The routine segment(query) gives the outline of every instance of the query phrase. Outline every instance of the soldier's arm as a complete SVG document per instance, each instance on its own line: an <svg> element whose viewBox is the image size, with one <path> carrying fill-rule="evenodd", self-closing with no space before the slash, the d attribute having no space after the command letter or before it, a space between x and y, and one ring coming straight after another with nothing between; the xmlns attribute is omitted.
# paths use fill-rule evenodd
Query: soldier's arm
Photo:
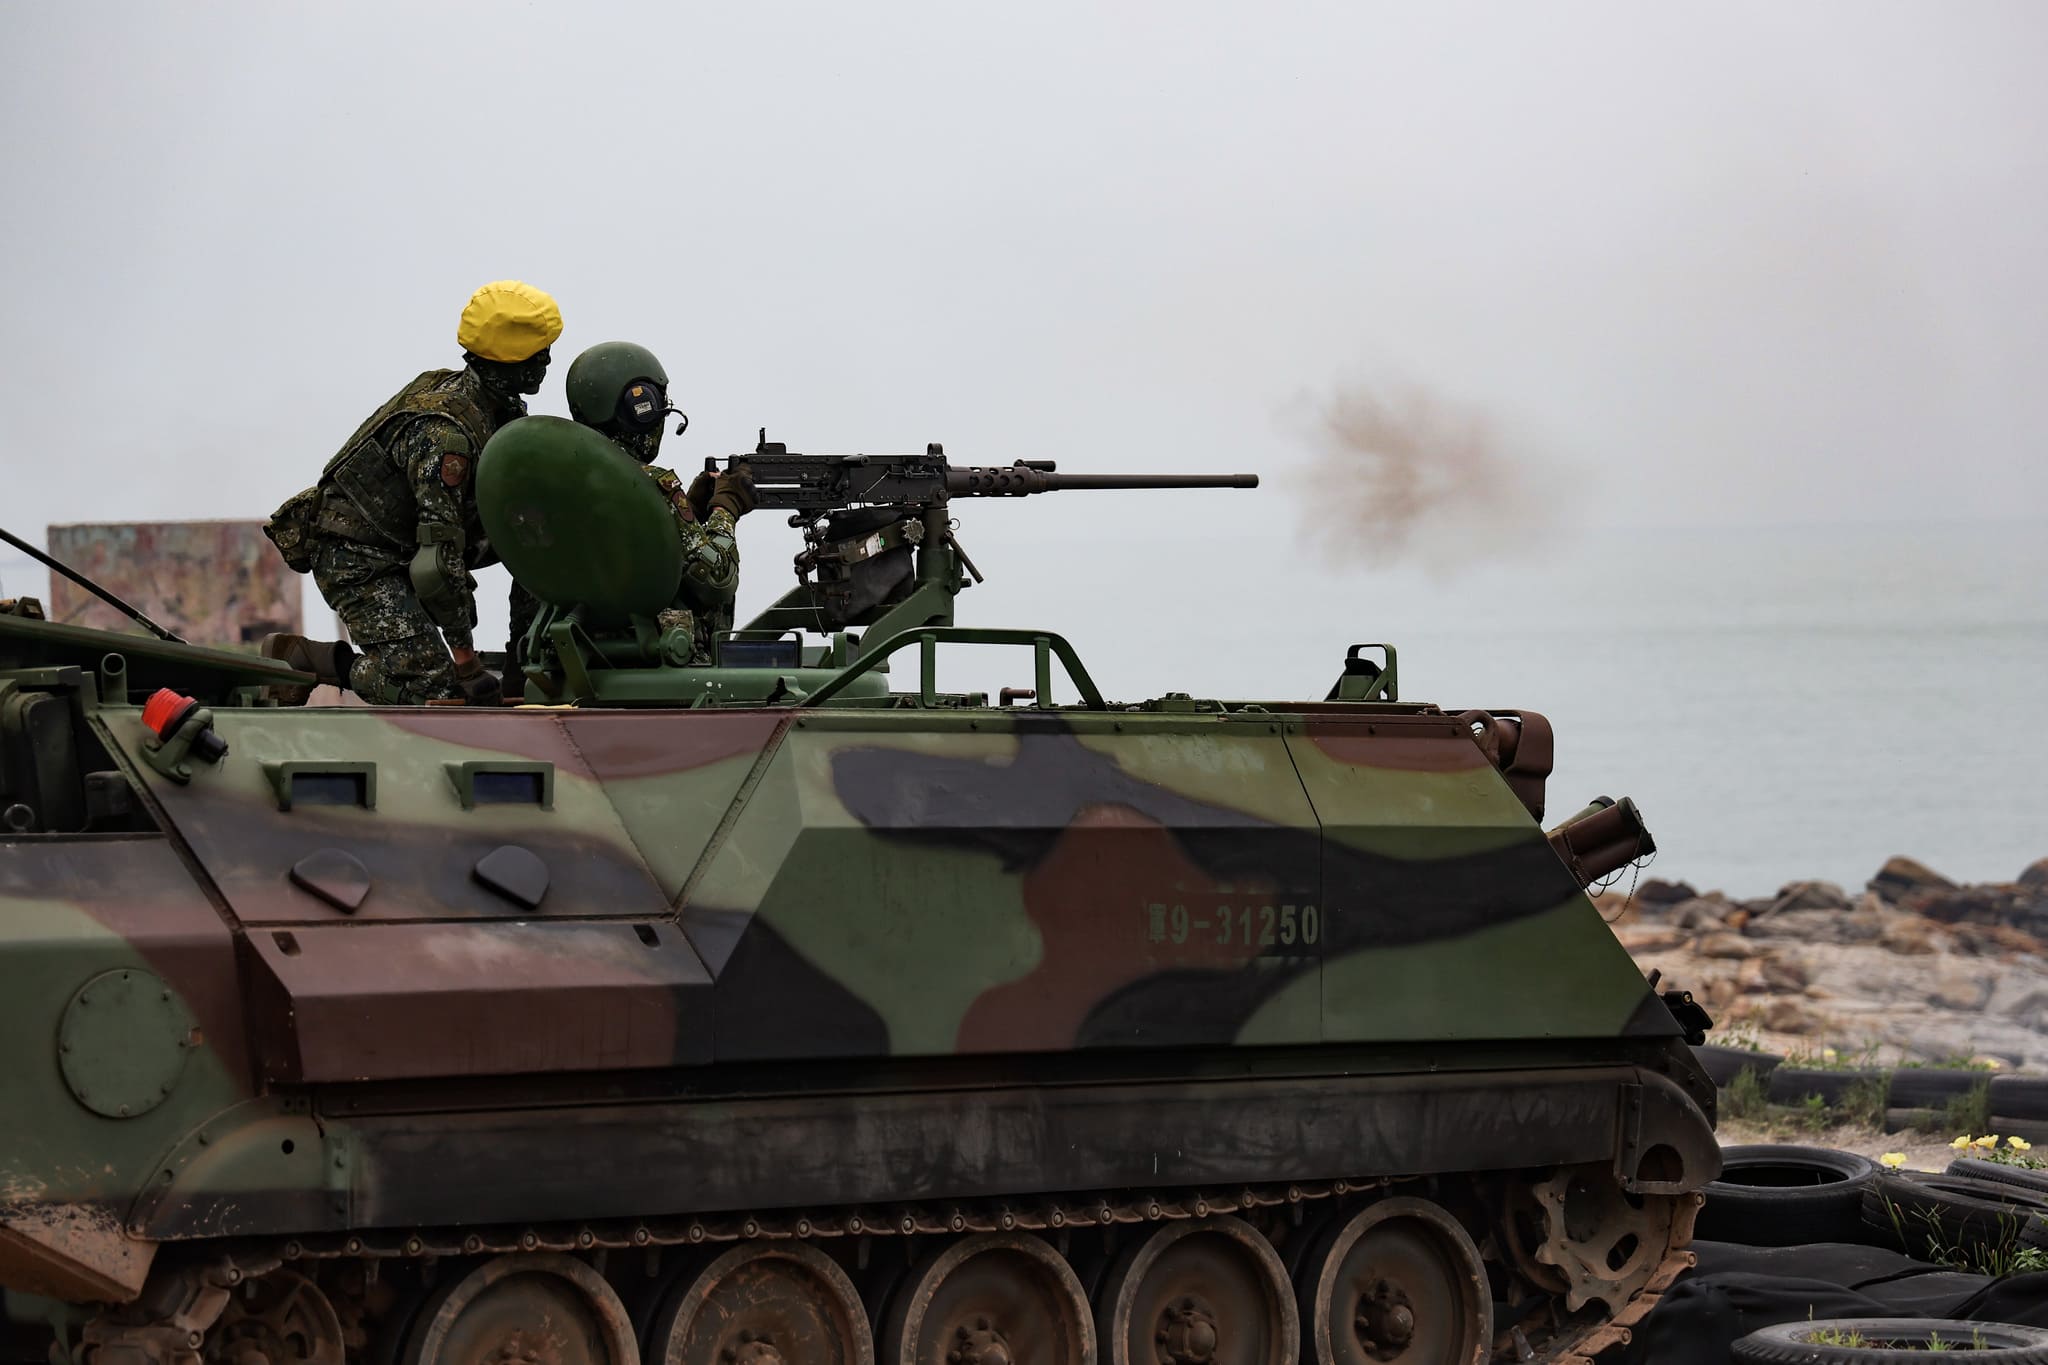
<svg viewBox="0 0 2048 1365"><path fill-rule="evenodd" d="M713 509L705 520L699 521L680 478L667 469L650 466L647 472L661 490L674 515L683 549L682 591L698 608L709 608L730 603L737 592L738 558L734 517L724 509Z"/></svg>
<svg viewBox="0 0 2048 1365"><path fill-rule="evenodd" d="M731 513L723 508L713 508L703 523L693 523L694 536L684 535L684 561L682 587L700 606L711 607L730 603L736 595L739 566L735 521Z"/></svg>
<svg viewBox="0 0 2048 1365"><path fill-rule="evenodd" d="M417 551L411 566L412 579L421 604L440 627L458 664L471 651L476 612L465 560L466 540L460 495L473 476L475 451L468 437L452 422L440 417L426 417L408 424L394 443L393 456L405 472L417 505Z"/></svg>

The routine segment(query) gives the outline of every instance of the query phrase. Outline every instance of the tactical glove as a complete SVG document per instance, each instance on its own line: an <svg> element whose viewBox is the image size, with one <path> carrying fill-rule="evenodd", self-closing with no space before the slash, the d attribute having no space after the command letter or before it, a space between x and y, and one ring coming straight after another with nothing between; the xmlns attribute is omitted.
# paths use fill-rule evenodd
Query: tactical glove
<svg viewBox="0 0 2048 1365"><path fill-rule="evenodd" d="M685 497L697 521L703 522L708 516L717 478L711 471L705 471L697 475L687 490Z"/></svg>
<svg viewBox="0 0 2048 1365"><path fill-rule="evenodd" d="M709 505L714 509L724 507L736 520L758 506L758 497L750 470L742 463L717 475Z"/></svg>
<svg viewBox="0 0 2048 1365"><path fill-rule="evenodd" d="M501 685L499 679L485 668L478 657L473 656L464 662L456 664L454 668L457 685L466 704L474 706L496 706L501 704Z"/></svg>

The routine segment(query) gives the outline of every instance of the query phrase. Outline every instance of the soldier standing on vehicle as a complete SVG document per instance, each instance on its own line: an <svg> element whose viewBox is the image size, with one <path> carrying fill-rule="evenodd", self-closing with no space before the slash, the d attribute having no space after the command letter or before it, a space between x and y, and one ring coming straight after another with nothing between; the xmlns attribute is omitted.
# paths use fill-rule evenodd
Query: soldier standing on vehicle
<svg viewBox="0 0 2048 1365"><path fill-rule="evenodd" d="M681 415L668 401L668 377L657 358L647 348L628 342L606 342L586 349L570 363L565 386L572 418L606 436L647 469L673 511L682 542L684 570L675 604L658 615L662 628L680 627L691 632L696 643L692 664L711 664L717 632L731 629L739 566L734 523L757 503L754 485L746 470L700 474L687 490L674 471L654 465L668 415ZM523 643L539 603L515 581L512 588L510 649L516 662L523 656Z"/></svg>
<svg viewBox="0 0 2048 1365"><path fill-rule="evenodd" d="M375 703L412 704L459 696L474 704L496 704L500 685L479 660L471 640L475 621L473 569L495 562L477 519L474 496L475 459L493 432L526 412L522 395L538 392L563 324L553 297L521 281L498 281L478 289L462 313L456 337L464 352L464 368L424 372L371 415L327 465L318 483L280 506L266 529L292 569L311 574L348 632L352 643L317 642L295 635L266 636L261 651ZM304 702L304 689L283 700Z"/></svg>

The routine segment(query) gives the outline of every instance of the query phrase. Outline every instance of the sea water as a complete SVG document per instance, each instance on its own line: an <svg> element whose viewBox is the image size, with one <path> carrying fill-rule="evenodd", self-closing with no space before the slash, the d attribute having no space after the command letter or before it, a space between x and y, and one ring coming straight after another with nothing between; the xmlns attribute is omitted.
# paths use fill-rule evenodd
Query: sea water
<svg viewBox="0 0 2048 1365"><path fill-rule="evenodd" d="M1740 896L1765 895L1791 880L1817 876L1856 890L1893 854L1906 854L1959 881L2009 880L2048 850L2048 536L2029 526L1645 531L1591 535L1528 566L1495 565L1418 590L1439 613L1388 604L1406 696L1539 710L1554 723L1558 754L1550 788L1552 814L1564 815L1595 795L1634 796L1660 845L1654 873Z"/></svg>
<svg viewBox="0 0 2048 1365"><path fill-rule="evenodd" d="M2048 538L2037 526L2006 525L1590 531L1552 536L1516 556L1434 575L1410 568L1317 568L1291 539L1265 534L1197 540L1194 554L1245 566L1199 602L1176 601L1170 584L1187 542L1140 534L1117 554L1073 545L1057 553L1108 565L1111 586L1086 610L1057 602L1045 583L962 596L962 622L1028 617L1067 631L1111 695L1148 696L1166 688L1233 697L1321 696L1350 642L1394 641L1403 697L1446 706L1536 710L1553 721L1557 750L1547 812L1554 821L1599 795L1634 797L1661 848L1649 873L1744 897L1767 895L1789 881L1818 877L1857 891L1891 854L1906 854L1959 881L2010 880L2048 848ZM1146 658L1130 657L1130 629L1113 621L1134 607L1151 615ZM1025 549L1003 548L1000 573ZM1162 644L1160 620L1180 623Z"/></svg>

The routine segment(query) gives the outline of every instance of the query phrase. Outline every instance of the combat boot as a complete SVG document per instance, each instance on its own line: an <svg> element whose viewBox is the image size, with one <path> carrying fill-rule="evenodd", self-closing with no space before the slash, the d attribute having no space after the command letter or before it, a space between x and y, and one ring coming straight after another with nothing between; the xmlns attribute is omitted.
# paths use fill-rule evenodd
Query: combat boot
<svg viewBox="0 0 2048 1365"><path fill-rule="evenodd" d="M263 637L258 650L263 657L280 661L297 671L315 675L318 682L346 690L356 653L347 642L312 641L302 635L273 633ZM266 687L265 696L281 705L303 706L310 698L312 687L300 684L271 684Z"/></svg>

